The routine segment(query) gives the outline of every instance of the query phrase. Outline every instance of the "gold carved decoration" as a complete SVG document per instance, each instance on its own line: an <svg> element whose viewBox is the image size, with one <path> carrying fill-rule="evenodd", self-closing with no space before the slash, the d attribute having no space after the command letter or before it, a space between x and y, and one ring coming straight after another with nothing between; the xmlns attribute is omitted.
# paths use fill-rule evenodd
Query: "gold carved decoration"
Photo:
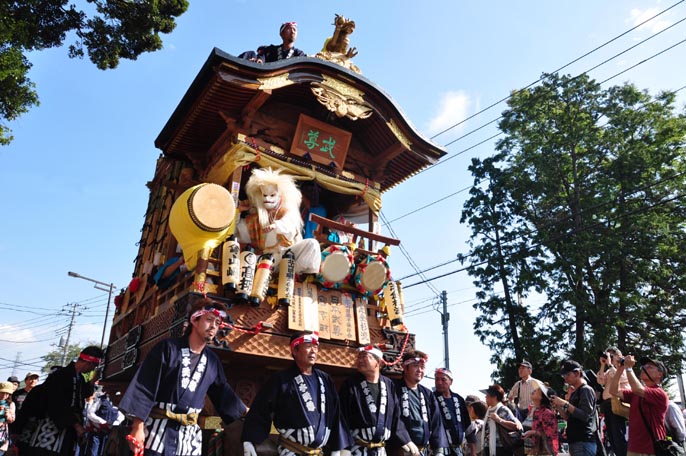
<svg viewBox="0 0 686 456"><path fill-rule="evenodd" d="M411 150L412 143L402 132L398 127L394 120L392 119L387 122L387 126L401 143L409 150Z"/></svg>
<svg viewBox="0 0 686 456"><path fill-rule="evenodd" d="M281 88L295 83L289 79L289 73L285 73L280 75L272 77L266 78L256 78L260 83L259 90L268 90Z"/></svg>
<svg viewBox="0 0 686 456"><path fill-rule="evenodd" d="M364 101L364 93L338 80L325 76L322 82L313 82L311 89L317 100L331 112L335 113L340 118L347 117L353 120L369 118L373 113L373 108Z"/></svg>
<svg viewBox="0 0 686 456"><path fill-rule="evenodd" d="M349 47L349 35L355 30L355 22L337 14L333 25L335 26L333 35L325 40L322 51L316 54L315 57L340 65L361 75L361 71L351 60L357 53L356 47Z"/></svg>

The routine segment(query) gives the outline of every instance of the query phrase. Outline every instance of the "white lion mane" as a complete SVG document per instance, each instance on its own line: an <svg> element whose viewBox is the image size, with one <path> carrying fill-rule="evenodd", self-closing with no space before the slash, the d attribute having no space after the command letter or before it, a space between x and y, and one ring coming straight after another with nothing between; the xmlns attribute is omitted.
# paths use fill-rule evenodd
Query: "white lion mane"
<svg viewBox="0 0 686 456"><path fill-rule="evenodd" d="M264 206L262 191L263 186L273 185L277 188L280 196L280 211L284 211L284 217L292 220L292 223L296 223L299 232L303 224L300 212L300 207L302 199L302 195L295 182L293 176L285 174L281 174L281 170L273 170L270 168L257 168L252 171L252 174L246 185L246 192L250 202L257 214L260 225L264 228L270 225L268 210Z"/></svg>

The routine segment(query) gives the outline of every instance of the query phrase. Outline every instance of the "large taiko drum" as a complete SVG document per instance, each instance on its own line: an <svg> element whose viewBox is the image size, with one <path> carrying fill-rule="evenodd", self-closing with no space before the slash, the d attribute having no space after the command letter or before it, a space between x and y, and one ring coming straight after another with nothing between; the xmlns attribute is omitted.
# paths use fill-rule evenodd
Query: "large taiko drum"
<svg viewBox="0 0 686 456"><path fill-rule="evenodd" d="M322 257L320 269L317 279L324 287L329 288L337 289L350 281L352 275L354 264L354 260L352 252L347 246L337 245L331 245L321 252Z"/></svg>
<svg viewBox="0 0 686 456"><path fill-rule="evenodd" d="M354 284L360 293L366 296L375 296L381 293L390 279L391 272L386 260L382 255L368 255L356 265L354 276Z"/></svg>
<svg viewBox="0 0 686 456"><path fill-rule="evenodd" d="M203 183L190 188L183 192L174 203L170 212L169 225L172 233L182 247L186 264L189 270L194 269L197 261L197 254L200 250L217 247L227 236L235 214L235 204L229 191L220 185L209 183Z"/></svg>

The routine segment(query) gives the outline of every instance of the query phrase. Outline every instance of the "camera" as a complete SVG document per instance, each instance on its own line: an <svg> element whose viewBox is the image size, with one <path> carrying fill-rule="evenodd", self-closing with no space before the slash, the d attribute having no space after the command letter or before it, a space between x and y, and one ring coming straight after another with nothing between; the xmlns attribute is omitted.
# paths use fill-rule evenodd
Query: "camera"
<svg viewBox="0 0 686 456"><path fill-rule="evenodd" d="M608 363L610 363L612 359L612 355L610 353L606 352L600 352L599 356L601 359L605 359Z"/></svg>
<svg viewBox="0 0 686 456"><path fill-rule="evenodd" d="M625 359L623 356L622 358L620 358L619 362L621 366L622 364L622 367L625 363Z"/></svg>

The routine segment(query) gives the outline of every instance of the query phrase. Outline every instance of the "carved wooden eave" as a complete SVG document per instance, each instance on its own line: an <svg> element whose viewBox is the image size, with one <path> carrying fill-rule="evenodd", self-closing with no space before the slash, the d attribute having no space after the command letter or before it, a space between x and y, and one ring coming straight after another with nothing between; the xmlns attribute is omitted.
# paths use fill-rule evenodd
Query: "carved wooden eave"
<svg viewBox="0 0 686 456"><path fill-rule="evenodd" d="M225 151L236 133L255 135L256 139L289 150L284 133L275 138L265 134L262 138L254 132L259 131L260 114L279 112L280 107L290 107L293 113L302 113L352 133L355 146L348 155L345 170L378 182L382 192L391 188L439 160L447 152L418 133L387 94L365 77L332 63L311 57L302 57L261 65L234 57L215 48L154 143L165 155L188 160L201 170L205 168L215 159L213 155ZM283 122L294 127L298 117L290 116Z"/></svg>

